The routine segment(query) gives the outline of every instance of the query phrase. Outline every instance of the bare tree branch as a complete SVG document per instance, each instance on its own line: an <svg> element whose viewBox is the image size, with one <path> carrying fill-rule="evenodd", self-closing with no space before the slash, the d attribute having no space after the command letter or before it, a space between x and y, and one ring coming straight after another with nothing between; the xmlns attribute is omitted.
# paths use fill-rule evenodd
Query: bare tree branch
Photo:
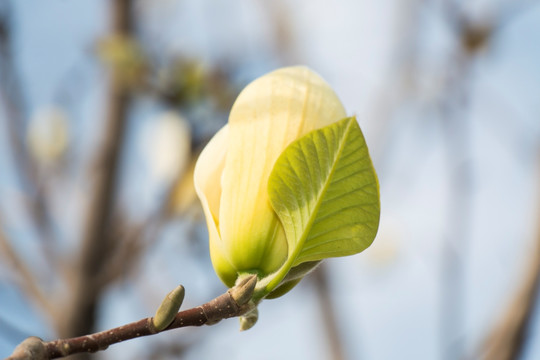
<svg viewBox="0 0 540 360"><path fill-rule="evenodd" d="M131 99L130 91L121 80L120 76L113 71L109 85L109 100L107 116L105 124L105 139L97 158L97 166L94 174L95 178L87 218L83 232L83 239L74 281L73 298L67 310L66 322L60 330L60 334L66 336L89 333L94 327L96 308L103 285L96 278L110 254L115 248L114 238L109 234L113 225L111 220L114 209L114 200L116 196L116 186L119 170L119 162L124 140L124 130L128 111ZM133 30L132 7L132 0L116 0L111 3L113 35L124 36L130 36Z"/></svg>
<svg viewBox="0 0 540 360"><path fill-rule="evenodd" d="M331 359L338 360L346 359L338 327L338 322L336 318L328 284L326 267L322 263L314 272L314 280L317 294L320 304L321 313L323 317L324 324L331 352Z"/></svg>
<svg viewBox="0 0 540 360"><path fill-rule="evenodd" d="M115 223L121 224L118 228L120 235L118 236L121 240L114 254L109 258L101 277L104 284L110 283L122 275L127 275L132 269L136 268L144 253L150 248L156 245L160 238L159 235L165 225L179 212L187 212L192 205L197 200L193 186L193 174L195 163L201 150L197 150L191 154L191 162L186 170L177 179L175 183L170 184L164 193L158 207L145 218L138 222L134 223L129 223L128 219L117 217ZM174 202L182 202L180 207Z"/></svg>
<svg viewBox="0 0 540 360"><path fill-rule="evenodd" d="M537 231L535 243L533 249L529 252L531 256L529 263L520 286L513 299L509 304L499 321L488 336L481 350L485 355L485 360L516 360L521 358L525 348L534 314L540 300L540 226Z"/></svg>
<svg viewBox="0 0 540 360"><path fill-rule="evenodd" d="M28 114L27 106L18 71L13 58L14 53L12 41L12 12L8 2L1 4L4 6L0 15L0 99L6 115L11 149L17 176L28 200L30 217L39 231L40 238L49 243L55 238L51 219L49 215L45 189L41 183L35 161L29 154L24 142L25 131ZM49 247L44 246L43 250L49 261L49 265L53 265L52 254Z"/></svg>
<svg viewBox="0 0 540 360"><path fill-rule="evenodd" d="M30 297L34 299L39 306L53 319L56 317L56 309L38 285L38 281L30 268L28 268L24 260L20 257L12 246L5 234L2 224L0 222L0 252L8 263L11 263L12 268L14 269L20 279L17 279L20 286Z"/></svg>
<svg viewBox="0 0 540 360"><path fill-rule="evenodd" d="M212 325L224 319L241 316L252 310L255 305L250 301L256 284L256 276L251 276L223 294L208 302L194 308L178 312L168 327L159 331L154 324L154 318L147 318L112 329L88 335L78 337L45 342L36 337L30 337L23 341L6 360L45 360L63 357L73 354L95 352L107 349L110 345L127 340L156 334L160 332L183 327L193 326Z"/></svg>

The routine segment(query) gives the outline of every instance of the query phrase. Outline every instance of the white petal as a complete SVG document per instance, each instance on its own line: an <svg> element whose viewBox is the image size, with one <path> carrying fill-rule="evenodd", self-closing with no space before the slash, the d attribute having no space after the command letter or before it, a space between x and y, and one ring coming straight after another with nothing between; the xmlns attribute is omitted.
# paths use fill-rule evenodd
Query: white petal
<svg viewBox="0 0 540 360"><path fill-rule="evenodd" d="M232 286L236 278L236 271L227 258L223 250L223 246L218 228L219 220L219 211L221 191L221 177L225 163L228 140L228 125L226 125L215 135L203 150L197 161L194 172L194 183L195 189L201 201L208 227L210 244L210 253L214 267L219 276L227 285Z"/></svg>
<svg viewBox="0 0 540 360"><path fill-rule="evenodd" d="M277 259L288 250L281 226L270 205L267 193L267 181L276 159L291 142L309 132L344 118L346 114L341 103L329 85L316 74L305 67L291 67L278 70L259 78L246 87L241 93L232 108L229 120L229 133L230 141L222 181L221 205L219 214L221 235L228 254L234 254L235 258L230 260L237 266L241 268L259 264L268 258L270 263L264 265L266 271L281 265ZM266 246L261 246L261 242L267 241Z"/></svg>

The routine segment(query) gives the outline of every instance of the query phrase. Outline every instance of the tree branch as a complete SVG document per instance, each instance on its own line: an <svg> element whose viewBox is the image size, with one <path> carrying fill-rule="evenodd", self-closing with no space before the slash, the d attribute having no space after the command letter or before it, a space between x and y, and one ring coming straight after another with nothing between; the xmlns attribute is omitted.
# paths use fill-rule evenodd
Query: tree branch
<svg viewBox="0 0 540 360"><path fill-rule="evenodd" d="M483 345L482 351L485 359L494 360L505 360L520 359L524 352L529 335L531 324L534 318L533 314L537 311L540 297L540 226L537 231L534 247L530 252L531 256L526 273L523 275L521 284L499 321L488 336Z"/></svg>
<svg viewBox="0 0 540 360"><path fill-rule="evenodd" d="M317 295L319 299L321 313L325 325L324 328L325 328L330 348L331 358L335 360L341 360L346 359L345 353L341 339L340 334L337 317L334 310L334 305L331 296L330 297L331 292L329 288L327 269L323 264L318 267L314 272L314 279Z"/></svg>
<svg viewBox="0 0 540 360"><path fill-rule="evenodd" d="M537 305L540 289L540 235L538 245L532 253L534 257L532 260L522 285L515 297L508 307L500 321L489 336L484 345L485 359L494 360L503 360L520 359L527 342L529 328L533 318L533 314Z"/></svg>
<svg viewBox="0 0 540 360"><path fill-rule="evenodd" d="M19 284L24 291L34 299L37 303L50 317L54 319L56 315L56 310L55 308L38 285L38 281L31 270L20 257L12 246L4 232L2 224L0 222L0 253L7 262L11 262L13 268L20 278Z"/></svg>
<svg viewBox="0 0 540 360"><path fill-rule="evenodd" d="M27 106L19 73L14 59L13 30L12 20L13 16L9 3L4 3L0 17L0 102L5 113L7 123L8 139L12 152L14 168L14 172L25 192L30 217L39 232L40 238L49 244L55 240L55 235L52 225L52 220L48 212L47 194L40 177L36 163L29 153L24 141L24 133L28 116ZM43 251L50 266L54 266L54 260L49 246L43 246Z"/></svg>
<svg viewBox="0 0 540 360"><path fill-rule="evenodd" d="M90 333L94 327L96 307L104 285L95 279L116 247L110 232L113 225L111 220L114 209L114 202L116 195L116 183L119 172L119 165L124 139L127 115L131 100L130 91L113 68L109 83L109 101L105 126L105 139L97 159L92 196L85 225L79 257L78 267L73 285L73 292L74 296L67 310L66 320L60 330L61 336L69 336ZM130 36L133 30L133 0L115 0L111 2L112 28L113 35Z"/></svg>
<svg viewBox="0 0 540 360"><path fill-rule="evenodd" d="M161 332L184 327L193 326L212 325L224 319L241 316L252 310L256 306L251 300L256 282L256 276L251 276L223 294L204 304L184 311L178 312L172 320L171 324L161 331L156 328L153 317L146 318L112 329L88 335L77 337L46 342L36 337L27 338L15 348L14 352L5 360L45 360L64 357L72 354L95 352L107 349L109 345L144 336L154 335Z"/></svg>

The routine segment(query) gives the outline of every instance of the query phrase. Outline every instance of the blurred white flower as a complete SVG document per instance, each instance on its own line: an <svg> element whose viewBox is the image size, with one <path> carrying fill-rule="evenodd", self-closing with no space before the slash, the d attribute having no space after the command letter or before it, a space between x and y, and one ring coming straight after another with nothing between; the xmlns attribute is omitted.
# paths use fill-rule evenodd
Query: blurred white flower
<svg viewBox="0 0 540 360"><path fill-rule="evenodd" d="M61 108L53 106L42 108L37 110L32 117L28 126L27 133L27 142L28 148L33 157L39 162L44 165L50 165L58 161L67 149L69 139L68 124L67 116Z"/></svg>
<svg viewBox="0 0 540 360"><path fill-rule="evenodd" d="M143 136L142 143L142 152L150 170L151 174L157 181L168 182L174 181L180 174L184 172L190 158L191 146L191 133L189 124L185 119L175 112L170 111L160 114L151 121Z"/></svg>

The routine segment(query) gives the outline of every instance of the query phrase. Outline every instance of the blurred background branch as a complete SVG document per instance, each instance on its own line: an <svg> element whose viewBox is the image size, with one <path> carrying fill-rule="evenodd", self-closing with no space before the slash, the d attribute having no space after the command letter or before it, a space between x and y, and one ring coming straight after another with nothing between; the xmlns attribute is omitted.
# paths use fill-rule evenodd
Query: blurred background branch
<svg viewBox="0 0 540 360"><path fill-rule="evenodd" d="M486 339L481 350L482 357L489 360L501 360L524 359L527 347L531 345L527 341L531 338L534 331L534 321L535 316L538 312L540 293L540 227L538 227L535 240L532 245L528 258L525 262L524 273L516 283L517 287L508 304L497 318L493 327ZM540 214L540 200L537 207L537 214Z"/></svg>
<svg viewBox="0 0 540 360"><path fill-rule="evenodd" d="M15 47L13 43L14 32L12 8L10 2L4 2L0 8L0 97L7 121L8 138L15 167L14 173L17 177L25 195L29 216L40 235L40 240L44 243L42 248L49 261L49 266L52 266L54 262L52 258L55 237L53 232L42 181L39 174L36 163L29 153L25 144L25 140L28 123L28 108L15 59Z"/></svg>
<svg viewBox="0 0 540 360"><path fill-rule="evenodd" d="M17 283L30 298L34 299L40 308L54 319L59 315L50 300L38 285L38 281L23 259L18 255L11 245L4 233L0 218L0 252L3 258L2 260L10 265L16 274Z"/></svg>
<svg viewBox="0 0 540 360"><path fill-rule="evenodd" d="M119 246L115 243L119 240L114 235L115 225L112 220L116 202L116 189L124 140L131 95L129 85L125 79L124 68L117 69L113 67L110 69L110 79L107 87L108 95L108 102L103 133L103 142L100 147L90 172L93 182L86 222L83 231L81 249L77 259L72 289L70 293L71 301L67 306L64 318L65 322L60 329L60 337L84 335L94 332L95 328L96 310L101 293L107 284L97 280L102 279L98 275L104 268ZM133 9L132 0L115 0L110 2L112 22L111 37L116 37L129 39L133 36L134 30ZM129 261L129 257L124 260Z"/></svg>

